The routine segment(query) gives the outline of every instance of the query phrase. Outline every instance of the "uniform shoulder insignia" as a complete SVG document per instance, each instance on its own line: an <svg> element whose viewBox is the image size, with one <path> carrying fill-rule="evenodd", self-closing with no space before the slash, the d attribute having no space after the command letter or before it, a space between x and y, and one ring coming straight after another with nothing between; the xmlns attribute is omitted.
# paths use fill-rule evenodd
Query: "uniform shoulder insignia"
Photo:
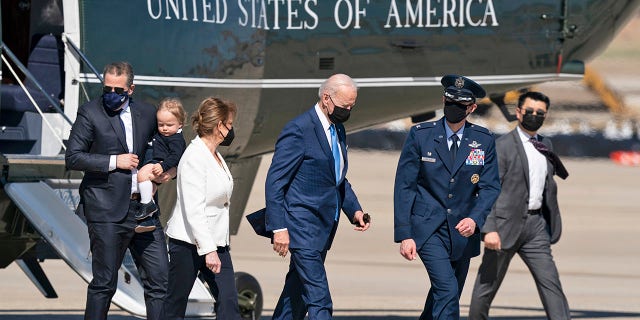
<svg viewBox="0 0 640 320"><path fill-rule="evenodd" d="M489 135L493 135L493 134L490 130L486 128L475 124L471 124L469 128L475 131Z"/></svg>
<svg viewBox="0 0 640 320"><path fill-rule="evenodd" d="M433 128L436 126L436 122L431 121L429 122L423 122L415 125L416 130L419 130Z"/></svg>

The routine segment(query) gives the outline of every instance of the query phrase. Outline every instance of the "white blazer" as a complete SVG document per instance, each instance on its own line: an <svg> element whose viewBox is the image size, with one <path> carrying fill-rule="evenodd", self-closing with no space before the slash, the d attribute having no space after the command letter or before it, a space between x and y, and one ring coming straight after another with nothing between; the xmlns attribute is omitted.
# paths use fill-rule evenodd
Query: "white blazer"
<svg viewBox="0 0 640 320"><path fill-rule="evenodd" d="M233 180L230 172L224 160L218 152L217 155L222 162L221 167L203 141L197 135L186 149L179 162L177 174L177 199L171 216L167 224L166 233L168 237L196 245L199 256L217 250L218 246L223 247L229 245L229 207L233 186Z"/></svg>

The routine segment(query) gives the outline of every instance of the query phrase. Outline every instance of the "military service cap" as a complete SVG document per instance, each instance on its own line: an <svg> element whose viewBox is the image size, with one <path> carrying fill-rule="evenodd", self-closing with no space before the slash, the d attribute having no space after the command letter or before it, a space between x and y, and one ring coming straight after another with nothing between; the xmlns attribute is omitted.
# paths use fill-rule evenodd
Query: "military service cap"
<svg viewBox="0 0 640 320"><path fill-rule="evenodd" d="M447 98L456 102L465 103L471 103L475 102L476 98L483 98L486 94L485 90L478 84L472 80L463 76L455 75L445 75L441 80L441 84L445 87L444 96Z"/></svg>

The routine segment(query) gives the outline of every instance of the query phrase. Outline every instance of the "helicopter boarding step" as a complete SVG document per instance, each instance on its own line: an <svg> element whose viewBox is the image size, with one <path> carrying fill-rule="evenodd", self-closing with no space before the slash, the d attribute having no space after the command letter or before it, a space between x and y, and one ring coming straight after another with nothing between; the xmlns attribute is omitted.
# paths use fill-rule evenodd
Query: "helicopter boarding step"
<svg viewBox="0 0 640 320"><path fill-rule="evenodd" d="M59 195L56 191L47 184L42 182L17 182L5 184L5 191L32 225L51 246L56 252L78 275L88 283L92 280L90 245L86 224ZM132 258L129 251L119 271L118 288L112 300L114 304L136 316L145 317L146 309L144 302L144 291ZM214 300L205 285L200 281L195 281L189 300L187 315L192 317L213 316L213 306Z"/></svg>

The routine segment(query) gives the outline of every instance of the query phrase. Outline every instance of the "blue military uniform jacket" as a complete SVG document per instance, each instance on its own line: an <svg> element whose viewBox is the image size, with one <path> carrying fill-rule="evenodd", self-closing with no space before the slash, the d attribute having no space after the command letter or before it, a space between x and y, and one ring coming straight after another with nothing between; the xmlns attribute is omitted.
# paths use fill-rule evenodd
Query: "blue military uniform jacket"
<svg viewBox="0 0 640 320"><path fill-rule="evenodd" d="M451 261L480 254L480 231L500 191L500 186L494 136L485 128L466 122L456 159L452 162L445 131L445 121L443 117L439 121L419 123L411 128L400 156L396 177L394 195L394 239L396 243L411 237L415 242L418 250L432 234L447 220L452 247ZM455 228L459 221L467 217L472 218L477 225L476 233L468 238L463 237Z"/></svg>

